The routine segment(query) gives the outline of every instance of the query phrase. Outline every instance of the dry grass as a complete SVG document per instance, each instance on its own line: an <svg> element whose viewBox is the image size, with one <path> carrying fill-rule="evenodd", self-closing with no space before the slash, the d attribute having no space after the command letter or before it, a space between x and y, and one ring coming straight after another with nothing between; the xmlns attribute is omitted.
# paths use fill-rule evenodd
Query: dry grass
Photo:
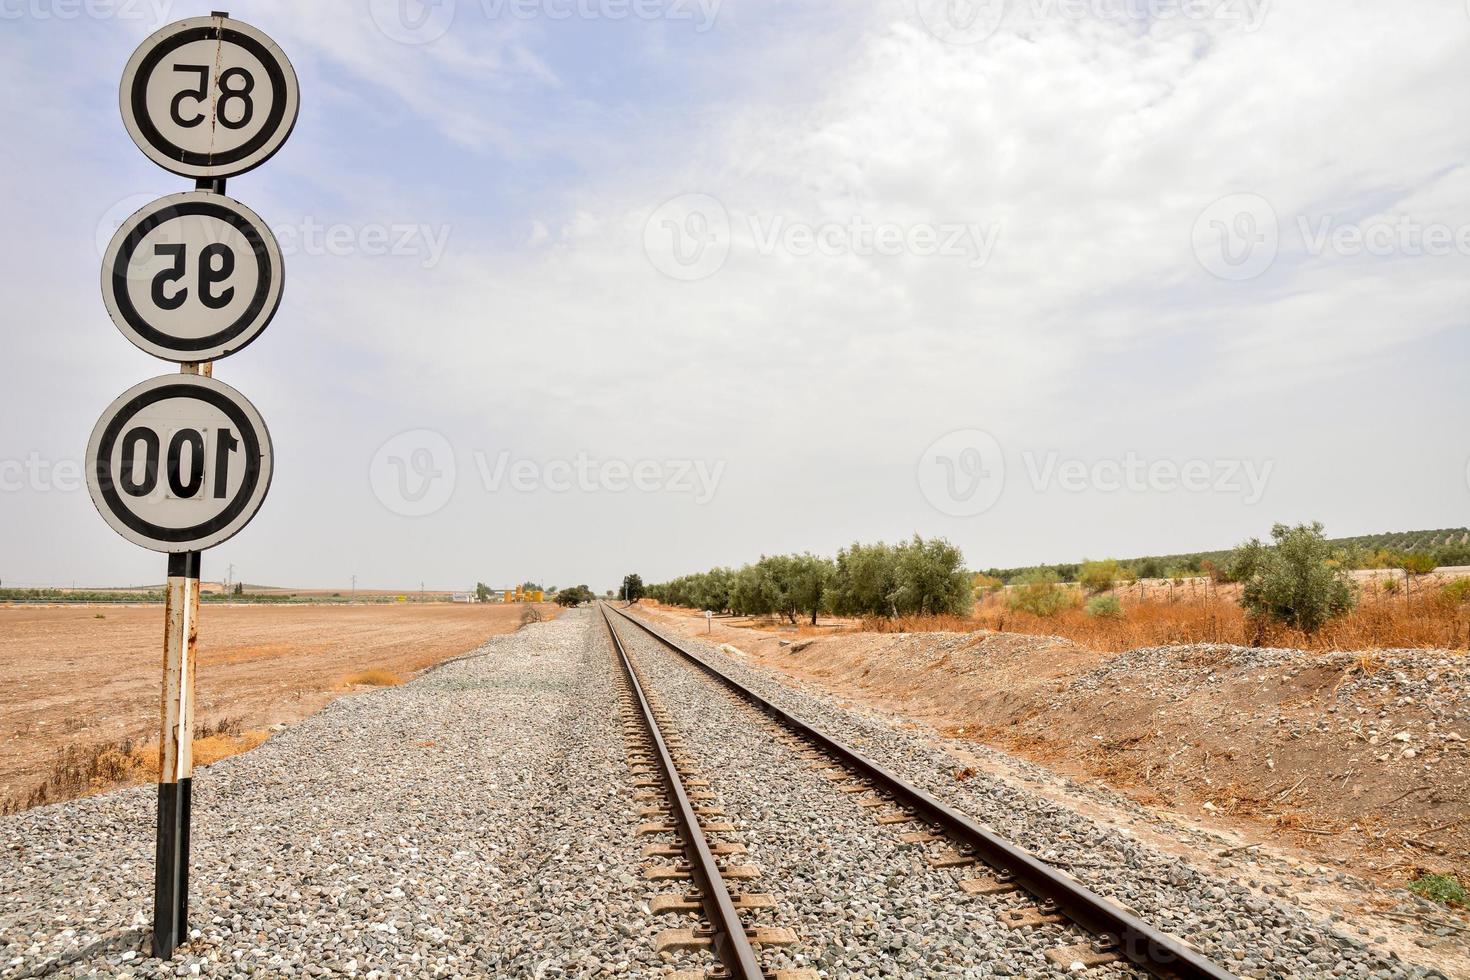
<svg viewBox="0 0 1470 980"><path fill-rule="evenodd" d="M158 743L139 744L130 739L113 742L68 746L58 753L44 779L28 793L0 801L0 814L10 814L34 807L100 793L122 786L156 781L159 773ZM192 748L195 767L203 767L257 747L270 736L266 730L244 731L238 719L227 718L196 727Z"/></svg>
<svg viewBox="0 0 1470 980"><path fill-rule="evenodd" d="M403 681L397 675L385 669L377 668L371 668L354 673L345 678L344 683L350 686L367 686L384 687L400 685Z"/></svg>
<svg viewBox="0 0 1470 980"><path fill-rule="evenodd" d="M888 618L880 617L865 617L861 622L861 630L867 632L894 633L927 632L971 632L984 626L975 619L951 615Z"/></svg>
<svg viewBox="0 0 1470 980"><path fill-rule="evenodd" d="M141 769L137 748L130 740L120 742L83 746L68 746L57 755L44 779L27 794L0 801L0 813L9 814L33 807L101 792L118 785L143 781L147 773Z"/></svg>
<svg viewBox="0 0 1470 980"><path fill-rule="evenodd" d="M862 629L877 632L965 632L979 629L1059 636L1097 650L1119 652L1142 647L1200 643L1275 646L1314 650L1363 650L1401 648L1470 649L1470 604L1450 600L1443 593L1426 589L1411 599L1364 588L1357 608L1312 635L1281 626L1259 624L1247 618L1230 590L1202 583L1194 587L1155 587L1143 598L1134 590L1122 598L1124 616L1113 619L1089 616L1077 601L1053 616L1044 617L1009 608L1004 593L992 595L978 604L973 617L950 616L864 620ZM1368 659L1360 667L1371 674L1378 666Z"/></svg>

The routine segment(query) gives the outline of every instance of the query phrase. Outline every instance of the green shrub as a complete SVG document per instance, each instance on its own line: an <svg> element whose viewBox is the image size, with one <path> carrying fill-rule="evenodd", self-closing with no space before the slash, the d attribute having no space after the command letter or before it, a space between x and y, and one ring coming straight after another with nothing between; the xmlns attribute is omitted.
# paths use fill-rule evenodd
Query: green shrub
<svg viewBox="0 0 1470 980"><path fill-rule="evenodd" d="M1244 577L1241 604L1253 618L1281 623L1312 634L1330 620L1349 611L1355 603L1355 596L1345 571L1334 563L1332 547L1324 537L1322 524L1294 526L1277 524L1272 529L1273 545L1268 547L1257 541L1249 542L1238 549L1232 567L1250 573Z"/></svg>
<svg viewBox="0 0 1470 980"><path fill-rule="evenodd" d="M1082 564L1078 577L1078 581L1089 594L1098 594L1112 590L1122 574L1118 561L1112 559L1104 561L1089 561Z"/></svg>
<svg viewBox="0 0 1470 980"><path fill-rule="evenodd" d="M1470 906L1470 899L1463 885L1454 876L1443 874L1425 874L1409 884L1411 890L1425 898L1442 904L1463 907Z"/></svg>
<svg viewBox="0 0 1470 980"><path fill-rule="evenodd" d="M1094 618L1115 619L1120 619L1124 616L1122 606L1118 597L1113 594L1096 595L1088 601L1085 608L1086 614Z"/></svg>
<svg viewBox="0 0 1470 980"><path fill-rule="evenodd" d="M1453 604L1470 603L1470 578L1459 578L1443 586L1441 591L1444 599Z"/></svg>
<svg viewBox="0 0 1470 980"><path fill-rule="evenodd" d="M1060 585L1058 575L1050 569L1037 569L1022 575L1008 597L1008 604L1011 609L1027 612L1042 617L1052 617L1072 604L1072 598L1067 589Z"/></svg>

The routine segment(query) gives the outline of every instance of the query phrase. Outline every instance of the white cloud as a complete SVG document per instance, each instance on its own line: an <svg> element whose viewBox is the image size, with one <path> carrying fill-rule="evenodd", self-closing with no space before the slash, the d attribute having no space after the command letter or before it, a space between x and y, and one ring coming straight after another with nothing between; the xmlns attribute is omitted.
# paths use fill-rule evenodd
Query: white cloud
<svg viewBox="0 0 1470 980"><path fill-rule="evenodd" d="M457 555L467 530L574 567L597 520L635 515L653 537L610 565L647 556L650 576L781 548L830 548L854 535L948 532L978 564L1223 544L1305 507L1351 526L1441 524L1460 497L1438 485L1397 498L1403 510L1385 511L1370 487L1388 477L1359 461L1359 489L1332 482L1320 459L1350 456L1360 439L1392 440L1428 461L1445 451L1354 404L1319 448L1302 448L1290 428L1316 424L1316 408L1293 401L1305 391L1328 403L1380 363L1411 363L1467 325L1467 258L1313 256L1296 230L1299 216L1466 225L1470 20L1456 4L1411 0L1396 5L1326 1L1272 4L1254 31L1235 24L1036 17L1025 3L995 36L971 47L947 44L923 30L907 3L879 3L834 22L814 4L792 14L805 33L758 22L764 6L726 10L731 27L764 43L739 50L700 48L725 90L657 114L631 115L577 143L573 131L496 100L574 86L555 71L558 37L545 25L475 25L422 48L388 44L321 11L281 7L292 49L344 100L397 105L475 151L428 173L408 170L397 146L352 173L311 175L311 149L290 165L293 179L258 188L285 214L329 184L347 209L402 221L442 216L453 226L445 259L435 267L364 257L292 261L281 351L338 350L324 393L279 392L349 437L331 466L304 458L318 478L293 486L309 500L332 498L394 542L409 534L364 500L359 472L378 443L404 428L441 428L468 450L706 454L730 463L722 494L704 511L665 510L661 501L558 500L543 513L568 539L551 543L516 515L526 502L470 497L410 531L468 575L475 558ZM1012 451L1081 445L1086 452L1252 453L1277 460L1277 482L1257 509L1210 499L1051 500L1012 491L983 520L951 521L926 506L913 481L916 456L946 430L988 428ZM945 256L763 253L750 221L846 225L856 218L901 227L983 224L999 234L983 267ZM1266 197L1281 218L1281 255L1261 278L1237 283L1210 277L1190 246L1195 219L1215 200L1242 191ZM688 192L715 197L731 217L729 257L711 278L681 283L661 275L644 256L644 222L666 200ZM496 180L498 162L530 152L593 159L613 140L622 144L609 166L550 177L521 215L473 214L476 181ZM649 57L696 60L665 25L643 47Z"/></svg>

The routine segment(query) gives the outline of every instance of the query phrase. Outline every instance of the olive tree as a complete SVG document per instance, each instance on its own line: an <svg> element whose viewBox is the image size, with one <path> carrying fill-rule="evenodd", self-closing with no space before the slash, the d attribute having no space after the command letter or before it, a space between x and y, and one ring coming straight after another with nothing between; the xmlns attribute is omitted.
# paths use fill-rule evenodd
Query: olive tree
<svg viewBox="0 0 1470 980"><path fill-rule="evenodd" d="M894 616L893 594L897 587L896 555L891 547L882 543L867 545L854 543L851 547L839 550L834 567L831 603L832 611L840 615L861 616Z"/></svg>
<svg viewBox="0 0 1470 980"><path fill-rule="evenodd" d="M1231 562L1231 571L1242 575L1241 604L1258 623L1278 622L1313 634L1330 620L1347 612L1354 606L1356 599L1346 572L1333 559L1333 552L1323 533L1323 524L1317 522L1292 527L1279 523L1272 528L1273 545L1267 546L1254 539L1238 548Z"/></svg>
<svg viewBox="0 0 1470 980"><path fill-rule="evenodd" d="M1119 564L1116 560L1109 559L1104 561L1087 561L1082 564L1078 577L1079 584L1091 595L1096 595L1110 591L1114 588L1122 574Z"/></svg>
<svg viewBox="0 0 1470 980"><path fill-rule="evenodd" d="M912 539L896 548L895 567L897 586L893 594L893 606L900 615L967 615L972 611L973 601L969 573L963 568L963 556L959 549L944 539L924 539L916 534Z"/></svg>

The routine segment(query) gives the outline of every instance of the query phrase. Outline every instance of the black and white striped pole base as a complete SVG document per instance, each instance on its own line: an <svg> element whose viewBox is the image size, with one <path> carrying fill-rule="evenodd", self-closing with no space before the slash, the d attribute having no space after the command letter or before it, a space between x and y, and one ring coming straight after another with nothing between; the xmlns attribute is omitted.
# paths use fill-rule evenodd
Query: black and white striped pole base
<svg viewBox="0 0 1470 980"><path fill-rule="evenodd" d="M200 552L189 552L169 555L165 613L164 666L156 847L153 956L170 960L176 947L187 940L188 883L191 811L192 745L195 711L195 668L200 586Z"/></svg>

